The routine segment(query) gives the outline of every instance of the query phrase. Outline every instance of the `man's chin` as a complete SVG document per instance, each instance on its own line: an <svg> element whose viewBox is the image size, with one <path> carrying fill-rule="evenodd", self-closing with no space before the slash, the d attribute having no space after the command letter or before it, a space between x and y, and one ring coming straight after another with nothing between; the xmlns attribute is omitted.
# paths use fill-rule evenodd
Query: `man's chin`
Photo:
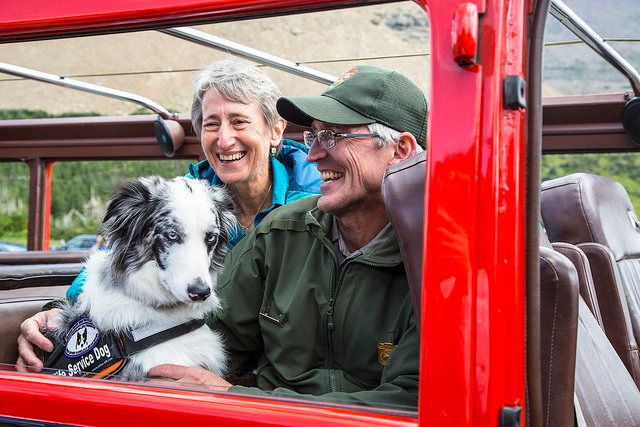
<svg viewBox="0 0 640 427"><path fill-rule="evenodd" d="M326 213L337 215L340 211L340 204L336 201L334 197L329 196L321 195L322 196L318 199L317 206L320 210Z"/></svg>

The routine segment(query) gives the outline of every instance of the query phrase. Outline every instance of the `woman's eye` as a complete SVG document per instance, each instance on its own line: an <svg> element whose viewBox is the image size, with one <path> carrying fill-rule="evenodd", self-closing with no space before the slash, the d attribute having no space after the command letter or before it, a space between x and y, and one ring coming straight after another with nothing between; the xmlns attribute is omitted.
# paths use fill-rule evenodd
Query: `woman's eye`
<svg viewBox="0 0 640 427"><path fill-rule="evenodd" d="M219 129L220 125L217 123L205 123L203 127L207 130L215 130Z"/></svg>
<svg viewBox="0 0 640 427"><path fill-rule="evenodd" d="M233 124L237 127L241 127L247 125L248 123L248 121L244 120L235 120Z"/></svg>

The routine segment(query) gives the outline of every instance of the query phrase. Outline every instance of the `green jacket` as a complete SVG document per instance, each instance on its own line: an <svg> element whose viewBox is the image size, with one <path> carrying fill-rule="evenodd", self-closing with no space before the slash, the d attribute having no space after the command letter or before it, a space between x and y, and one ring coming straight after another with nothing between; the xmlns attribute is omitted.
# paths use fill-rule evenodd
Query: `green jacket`
<svg viewBox="0 0 640 427"><path fill-rule="evenodd" d="M372 253L348 260L339 266L331 240L332 217L316 208L317 196L312 196L277 209L264 219L249 236L236 245L226 259L224 272L218 281L220 294L226 309L212 327L221 332L230 353L235 356L258 351L263 352L257 367L257 384L259 389L235 386L231 390L245 393L278 395L344 403L356 403L410 409L417 408L419 347L406 275L396 237L383 241ZM378 344L391 341L397 347L391 352L385 367L378 360ZM234 357L232 369L242 361L242 357Z"/></svg>

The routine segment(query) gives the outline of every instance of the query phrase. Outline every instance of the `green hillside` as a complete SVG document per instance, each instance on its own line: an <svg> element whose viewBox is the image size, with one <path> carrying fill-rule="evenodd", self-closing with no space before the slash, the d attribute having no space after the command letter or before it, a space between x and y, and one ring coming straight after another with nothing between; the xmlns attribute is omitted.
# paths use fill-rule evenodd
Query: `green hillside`
<svg viewBox="0 0 640 427"><path fill-rule="evenodd" d="M78 234L95 233L99 228L108 201L120 180L142 176L157 175L169 178L186 174L188 162L184 160L169 160L165 161L114 161L92 162L59 162L54 165L52 183L51 232L51 240L53 244L62 239L66 240ZM0 239L25 243L26 239L29 176L26 164L13 163L0 163Z"/></svg>
<svg viewBox="0 0 640 427"><path fill-rule="evenodd" d="M636 210L640 212L640 154L624 153L617 153L615 154L591 154L569 155L551 155L543 156L542 163L541 176L543 181L579 172L585 172L603 175L621 183L626 189Z"/></svg>

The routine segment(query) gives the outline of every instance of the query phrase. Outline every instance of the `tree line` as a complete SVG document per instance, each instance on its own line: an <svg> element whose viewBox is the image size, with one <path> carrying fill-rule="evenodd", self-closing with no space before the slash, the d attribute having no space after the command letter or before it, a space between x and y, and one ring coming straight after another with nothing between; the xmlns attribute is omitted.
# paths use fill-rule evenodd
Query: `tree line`
<svg viewBox="0 0 640 427"><path fill-rule="evenodd" d="M189 160L164 160L160 161L111 161L57 162L53 169L51 215L51 240L68 239L78 234L96 233L99 229L107 202L111 197L120 180L144 176L157 175L169 178L186 174ZM606 154L543 155L541 173L543 181L577 172L588 172L606 176L618 181L626 188L636 209L640 208L640 155L626 153ZM19 162L2 162L0 166L0 240L5 240L26 242L28 207L29 175L27 164ZM43 111L22 110L0 110L0 119L54 117ZM83 116L96 114L83 112Z"/></svg>

